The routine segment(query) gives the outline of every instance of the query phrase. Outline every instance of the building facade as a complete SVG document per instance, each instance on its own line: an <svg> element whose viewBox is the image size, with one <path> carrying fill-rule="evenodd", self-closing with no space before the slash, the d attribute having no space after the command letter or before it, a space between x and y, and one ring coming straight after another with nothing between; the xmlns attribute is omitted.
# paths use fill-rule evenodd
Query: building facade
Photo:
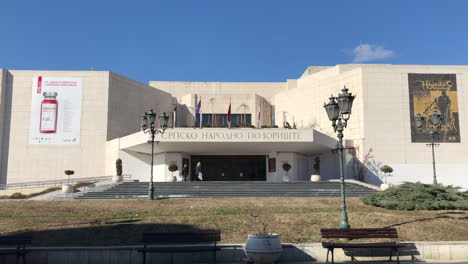
<svg viewBox="0 0 468 264"><path fill-rule="evenodd" d="M151 153L148 136L140 131L139 117L149 109L170 114L169 129L156 137L154 174L157 181L173 180L173 173L168 170L169 165L176 164L180 170L185 162L189 165L192 176L196 162L202 161L205 180L306 181L315 171L314 166L320 158L320 173L323 180L339 178L337 154L332 151L337 146L336 136L324 110L323 105L332 94L336 96L345 85L356 96L351 117L344 132L346 147L350 148L345 155L346 178L358 178L376 184L386 181L396 184L407 181L431 183L433 178L432 152L426 145L432 138L425 132L431 125L426 122L422 131L417 129L413 120L417 114L427 117L435 111L442 115L442 128L434 140L440 144L435 151L437 178L440 183L468 187L468 118L467 111L468 97L467 66L388 65L352 64L327 67L308 67L300 78L276 83L178 82L152 81L146 85L110 72L94 71L28 71L0 69L0 134L0 184L65 179L64 170L73 169L77 177L115 175L115 160L122 159L124 172L141 181L149 181ZM384 164L392 166L395 171L385 179L379 169ZM231 128L226 126L229 105L231 109ZM288 172L282 168L287 162L292 167Z"/></svg>

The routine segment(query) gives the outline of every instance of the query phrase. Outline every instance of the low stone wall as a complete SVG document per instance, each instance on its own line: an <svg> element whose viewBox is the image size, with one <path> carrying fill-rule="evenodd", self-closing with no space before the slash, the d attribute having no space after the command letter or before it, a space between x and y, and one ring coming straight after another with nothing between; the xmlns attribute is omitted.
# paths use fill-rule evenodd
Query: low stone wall
<svg viewBox="0 0 468 264"><path fill-rule="evenodd" d="M26 262L30 264L72 264L76 263L85 264L114 264L123 263L127 264L142 263L142 254L138 251L142 246L111 246L107 247L28 247L29 252L27 256ZM400 260L448 261L468 261L468 242L404 242L408 246L401 251ZM322 248L321 243L311 243L307 244L288 244L283 246L283 253L279 263L298 262L325 262L326 258L326 250ZM210 263L213 258L213 253L209 252L202 252L200 253L179 253L175 254L167 253L152 253L147 255L147 263L163 264L170 263L176 264L181 263ZM388 260L389 250L357 250L344 252L341 250L335 250L335 261L339 262L344 261L349 261L351 253L355 256L357 260ZM245 263L246 256L243 250L243 245L222 245L222 250L217 252L217 263ZM0 263L15 263L16 259L15 255L9 256L0 255Z"/></svg>

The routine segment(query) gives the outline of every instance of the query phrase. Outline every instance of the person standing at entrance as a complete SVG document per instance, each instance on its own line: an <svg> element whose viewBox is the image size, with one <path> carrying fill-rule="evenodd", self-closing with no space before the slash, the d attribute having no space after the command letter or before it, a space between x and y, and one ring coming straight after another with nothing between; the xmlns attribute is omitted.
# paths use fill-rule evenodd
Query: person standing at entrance
<svg viewBox="0 0 468 264"><path fill-rule="evenodd" d="M198 181L203 181L203 176L201 162L199 161L196 166L195 171L195 180Z"/></svg>
<svg viewBox="0 0 468 264"><path fill-rule="evenodd" d="M189 170L188 171L188 166L189 165L185 164L184 163L181 175L181 181L185 182L186 180L187 182L187 178Z"/></svg>

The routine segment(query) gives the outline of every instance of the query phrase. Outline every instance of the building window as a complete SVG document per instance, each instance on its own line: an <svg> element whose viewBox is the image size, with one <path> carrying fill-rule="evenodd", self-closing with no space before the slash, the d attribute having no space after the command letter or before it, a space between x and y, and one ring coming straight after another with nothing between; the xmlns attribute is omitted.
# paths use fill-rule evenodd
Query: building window
<svg viewBox="0 0 468 264"><path fill-rule="evenodd" d="M227 120L227 114L203 114L203 119L202 121L203 127L228 127ZM231 114L231 127L249 127L251 124L251 114ZM199 126L199 123L197 122L196 126Z"/></svg>

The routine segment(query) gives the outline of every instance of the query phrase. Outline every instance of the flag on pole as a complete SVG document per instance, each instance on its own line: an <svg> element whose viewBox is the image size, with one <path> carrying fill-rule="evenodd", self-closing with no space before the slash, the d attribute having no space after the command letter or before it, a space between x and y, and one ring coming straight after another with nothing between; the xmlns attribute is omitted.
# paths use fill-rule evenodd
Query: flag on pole
<svg viewBox="0 0 468 264"><path fill-rule="evenodd" d="M201 95L200 98L195 110L196 112L196 123L198 120L199 126L201 129L202 127L202 121L201 104Z"/></svg>
<svg viewBox="0 0 468 264"><path fill-rule="evenodd" d="M257 128L260 128L261 116L261 103L260 103L258 108L257 121Z"/></svg>
<svg viewBox="0 0 468 264"><path fill-rule="evenodd" d="M230 102L227 114L227 119L228 127L230 130L231 126L231 100L230 98Z"/></svg>

